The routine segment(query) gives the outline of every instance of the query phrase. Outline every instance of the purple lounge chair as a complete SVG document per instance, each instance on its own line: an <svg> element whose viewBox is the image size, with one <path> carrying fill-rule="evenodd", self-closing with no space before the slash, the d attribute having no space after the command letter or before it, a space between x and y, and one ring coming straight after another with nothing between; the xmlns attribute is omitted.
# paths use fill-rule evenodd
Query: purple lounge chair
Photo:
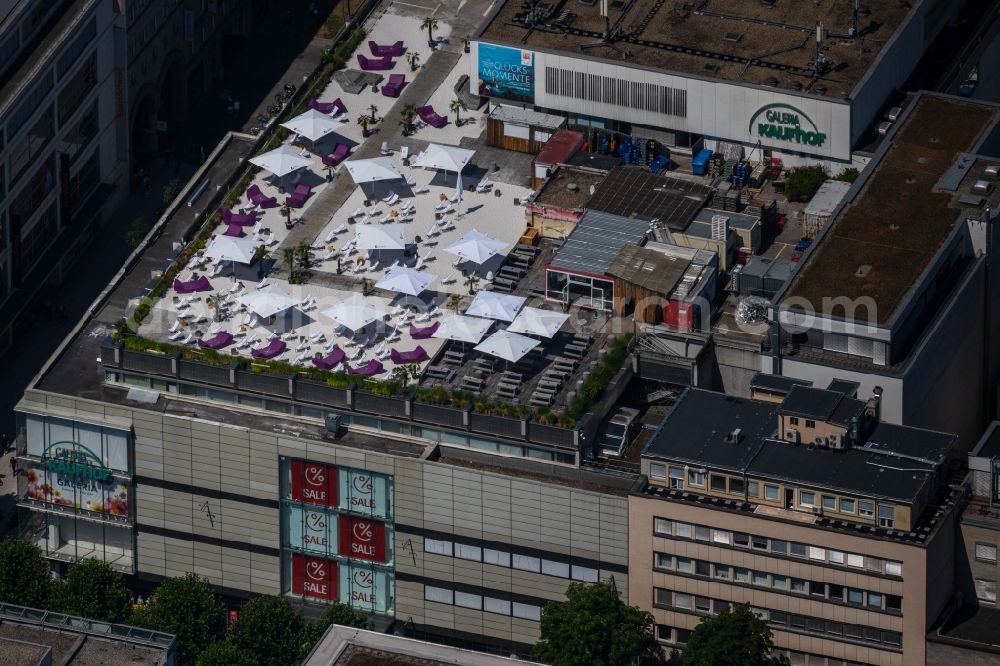
<svg viewBox="0 0 1000 666"><path fill-rule="evenodd" d="M263 194L258 185L254 184L247 189L247 196L250 201L261 208L269 208L277 206L277 197L269 197Z"/></svg>
<svg viewBox="0 0 1000 666"><path fill-rule="evenodd" d="M447 118L439 115L434 110L432 106L428 105L417 108L417 112L422 121L436 128L444 127L448 122Z"/></svg>
<svg viewBox="0 0 1000 666"><path fill-rule="evenodd" d="M234 337L231 333L224 331L217 333L213 338L206 340L202 339L197 342L199 347L213 350L222 348L232 343Z"/></svg>
<svg viewBox="0 0 1000 666"><path fill-rule="evenodd" d="M252 213L235 213L227 208L222 208L221 211L223 221L229 225L250 226L256 223L256 216Z"/></svg>
<svg viewBox="0 0 1000 666"><path fill-rule="evenodd" d="M322 113L330 115L336 115L342 113L347 113L347 108L339 97L332 102L320 102L314 98L308 103L308 107L316 110Z"/></svg>
<svg viewBox="0 0 1000 666"><path fill-rule="evenodd" d="M176 278L173 284L174 290L178 293L192 293L212 290L210 282L206 276L201 276L196 279L185 282Z"/></svg>
<svg viewBox="0 0 1000 666"><path fill-rule="evenodd" d="M286 197L286 204L292 207L301 208L310 195L312 188L310 185L302 184L298 184L293 190L292 194Z"/></svg>
<svg viewBox="0 0 1000 666"><path fill-rule="evenodd" d="M410 325L410 337L413 339L431 339L440 326L440 322L434 322L431 326L420 328Z"/></svg>
<svg viewBox="0 0 1000 666"><path fill-rule="evenodd" d="M391 57L387 56L379 58L368 58L361 54L358 54L357 57L360 68L366 71L381 71L393 69L394 63Z"/></svg>
<svg viewBox="0 0 1000 666"><path fill-rule="evenodd" d="M368 43L372 55L376 57L398 57L403 55L404 46L404 42L400 40L390 45L380 45L375 42L370 40Z"/></svg>
<svg viewBox="0 0 1000 666"><path fill-rule="evenodd" d="M243 227L238 224L228 224L226 230L223 234L224 236L235 237L244 237Z"/></svg>
<svg viewBox="0 0 1000 666"><path fill-rule="evenodd" d="M254 358L263 359L268 359L273 358L284 352L286 350L287 346L285 342L279 339L273 339L267 346L257 349L252 349L251 354Z"/></svg>
<svg viewBox="0 0 1000 666"><path fill-rule="evenodd" d="M371 360L363 366L359 366L358 368L351 368L349 365L346 372L350 375L363 376L363 377L372 376L378 374L384 370L383 364L377 360Z"/></svg>
<svg viewBox="0 0 1000 666"><path fill-rule="evenodd" d="M390 353L390 360L397 365L401 364L418 363L427 360L429 357L426 351L423 347L418 345L414 350L402 352L393 349Z"/></svg>
<svg viewBox="0 0 1000 666"><path fill-rule="evenodd" d="M338 143L331 154L323 156L322 159L323 164L331 167L336 166L345 159L350 153L350 147L346 144Z"/></svg>
<svg viewBox="0 0 1000 666"><path fill-rule="evenodd" d="M382 95L388 97L398 97L405 83L405 76L401 74L393 74L389 75L387 84L383 85L381 89Z"/></svg>
<svg viewBox="0 0 1000 666"><path fill-rule="evenodd" d="M315 357L312 359L312 363L319 368L326 370L332 370L345 359L346 355L344 351L339 346L335 346L331 352L324 357Z"/></svg>

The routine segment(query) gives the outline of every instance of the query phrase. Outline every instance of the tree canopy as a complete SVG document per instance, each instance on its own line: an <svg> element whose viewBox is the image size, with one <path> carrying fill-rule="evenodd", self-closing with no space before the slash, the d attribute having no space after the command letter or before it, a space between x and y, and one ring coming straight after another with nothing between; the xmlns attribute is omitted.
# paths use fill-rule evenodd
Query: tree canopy
<svg viewBox="0 0 1000 666"><path fill-rule="evenodd" d="M356 610L345 604L333 603L316 621L306 622L301 634L301 641L300 658L304 659L321 638L329 626L334 624L363 629L371 628L368 616L361 612Z"/></svg>
<svg viewBox="0 0 1000 666"><path fill-rule="evenodd" d="M609 666L643 664L654 664L659 660L660 651L653 634L653 619L650 614L623 602L619 593L609 581L595 584L571 583L567 590L567 601L560 603L549 602L541 614L540 639L535 648L534 655L536 659L554 666Z"/></svg>
<svg viewBox="0 0 1000 666"><path fill-rule="evenodd" d="M785 180L785 194L789 201L808 202L827 178L827 174L822 166L805 166L793 168L788 171Z"/></svg>
<svg viewBox="0 0 1000 666"><path fill-rule="evenodd" d="M301 617L285 598L274 596L259 596L246 603L241 609L237 620L229 632L229 641L239 648L255 657L256 663L262 666L288 666L299 663L302 636L304 624Z"/></svg>
<svg viewBox="0 0 1000 666"><path fill-rule="evenodd" d="M106 563L92 558L88 558L69 565L64 580L55 587L56 606L61 612L86 618L111 622L123 622L128 617L131 599L131 594L125 585L123 575L113 569Z"/></svg>
<svg viewBox="0 0 1000 666"><path fill-rule="evenodd" d="M765 622L754 614L746 604L737 604L712 617L704 618L692 632L683 653L683 666L767 666L783 662L771 658L769 654L773 646L771 631Z"/></svg>
<svg viewBox="0 0 1000 666"><path fill-rule="evenodd" d="M23 539L11 538L0 541L0 602L8 603L42 609L48 609L52 601L53 581L48 564L38 546Z"/></svg>
<svg viewBox="0 0 1000 666"><path fill-rule="evenodd" d="M130 620L132 624L176 635L178 646L178 664L194 664L199 655L209 646L223 637L226 625L225 608L207 581L191 572L182 577L165 579L158 587L145 608L134 613Z"/></svg>
<svg viewBox="0 0 1000 666"><path fill-rule="evenodd" d="M228 641L213 643L201 653L196 662L196 666L256 666L256 661L254 657Z"/></svg>

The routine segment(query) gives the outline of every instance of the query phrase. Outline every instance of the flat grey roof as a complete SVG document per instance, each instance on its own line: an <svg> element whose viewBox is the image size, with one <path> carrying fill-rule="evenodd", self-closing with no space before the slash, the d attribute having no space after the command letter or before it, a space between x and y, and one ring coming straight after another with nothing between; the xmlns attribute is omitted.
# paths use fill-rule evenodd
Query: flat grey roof
<svg viewBox="0 0 1000 666"><path fill-rule="evenodd" d="M638 244L649 227L649 221L621 216L588 209L549 264L552 269L563 269L601 275L606 273L623 247L630 244Z"/></svg>
<svg viewBox="0 0 1000 666"><path fill-rule="evenodd" d="M756 225L760 223L760 216L706 207L700 210L695 216L693 222L699 222L711 224L713 216L719 215L727 218L730 228L739 229L750 230Z"/></svg>
<svg viewBox="0 0 1000 666"><path fill-rule="evenodd" d="M557 129L562 127L565 123L565 117L512 106L502 105L489 116L493 119L513 124L542 127Z"/></svg>
<svg viewBox="0 0 1000 666"><path fill-rule="evenodd" d="M532 3L508 0L502 2L478 37L483 41L511 45L515 48L549 50L575 58L601 59L620 65L647 67L720 81L772 86L789 94L808 94L843 100L879 59L883 50L919 3L894 0L868 0L863 4L871 13L858 20L862 41L850 36L853 0L804 1L706 0L665 3L661 0L612 1L607 4L611 26L620 28L613 47L599 46L606 26L597 1L562 3L553 1ZM821 52L830 66L817 81L814 77L815 31L818 23L824 24L827 34ZM923 39L923 21L913 27ZM578 62L574 69L585 70L586 62ZM581 45L596 46L581 51Z"/></svg>
<svg viewBox="0 0 1000 666"><path fill-rule="evenodd" d="M759 478L779 480L814 487L910 503L919 497L926 483L948 456L956 438L949 434L883 423L878 423L869 434L864 445L844 450L813 448L776 439L780 404L740 398L690 387L682 394L643 451L644 456L730 472L743 473ZM727 434L737 428L742 430L741 442L734 444L726 441Z"/></svg>
<svg viewBox="0 0 1000 666"><path fill-rule="evenodd" d="M851 183L834 180L827 180L819 188L804 210L804 215L808 216L827 217L831 215L844 198L851 187Z"/></svg>

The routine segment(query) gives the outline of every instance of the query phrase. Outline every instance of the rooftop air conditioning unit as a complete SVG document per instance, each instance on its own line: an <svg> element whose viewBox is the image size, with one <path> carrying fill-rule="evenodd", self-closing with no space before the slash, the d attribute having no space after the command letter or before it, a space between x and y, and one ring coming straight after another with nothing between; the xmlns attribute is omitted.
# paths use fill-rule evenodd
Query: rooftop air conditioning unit
<svg viewBox="0 0 1000 666"><path fill-rule="evenodd" d="M729 443L735 444L739 443L742 437L742 428L736 428L730 432L727 439Z"/></svg>
<svg viewBox="0 0 1000 666"><path fill-rule="evenodd" d="M800 443L800 434L798 430L789 428L790 429L786 429L785 436L786 441L797 444Z"/></svg>

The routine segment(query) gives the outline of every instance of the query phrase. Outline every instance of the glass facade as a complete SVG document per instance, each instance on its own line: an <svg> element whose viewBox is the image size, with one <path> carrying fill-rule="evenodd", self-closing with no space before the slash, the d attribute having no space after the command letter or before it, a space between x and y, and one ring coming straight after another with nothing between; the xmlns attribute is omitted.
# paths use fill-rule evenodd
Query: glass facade
<svg viewBox="0 0 1000 666"><path fill-rule="evenodd" d="M132 526L134 522L134 497L131 479L131 457L132 435L130 430L50 416L18 414L18 429L22 436L19 441L18 460L22 474L18 479L18 505L23 509L21 518L22 536L38 544L49 558L68 562L90 557L104 560L119 570L130 573L136 568Z"/></svg>
<svg viewBox="0 0 1000 666"><path fill-rule="evenodd" d="M282 589L285 594L322 603L340 602L369 613L391 615L394 611L394 565L393 480L391 476L352 468L304 460L281 458Z"/></svg>
<svg viewBox="0 0 1000 666"><path fill-rule="evenodd" d="M576 306L608 311L613 310L613 281L550 269L546 273L546 299Z"/></svg>

